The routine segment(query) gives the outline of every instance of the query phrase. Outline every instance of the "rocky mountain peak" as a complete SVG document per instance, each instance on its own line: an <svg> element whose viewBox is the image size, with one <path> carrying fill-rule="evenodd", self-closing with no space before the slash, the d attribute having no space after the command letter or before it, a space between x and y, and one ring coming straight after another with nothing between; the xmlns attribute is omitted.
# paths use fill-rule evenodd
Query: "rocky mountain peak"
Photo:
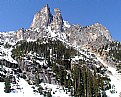
<svg viewBox="0 0 121 97"><path fill-rule="evenodd" d="M107 40L112 41L112 38L109 31L106 27L101 24L97 22L97 23L94 24L90 26L92 28L98 30L101 35L105 36Z"/></svg>
<svg viewBox="0 0 121 97"><path fill-rule="evenodd" d="M63 27L63 20L60 10L57 8L55 8L54 11L53 19L52 28L55 30L62 31Z"/></svg>
<svg viewBox="0 0 121 97"><path fill-rule="evenodd" d="M59 9L60 8L55 8L54 10L55 14L60 14L61 13Z"/></svg>
<svg viewBox="0 0 121 97"><path fill-rule="evenodd" d="M48 4L42 8L39 12L34 15L34 18L32 23L30 27L31 28L42 28L49 25L51 23L52 19L52 15L50 11L50 9L48 5Z"/></svg>
<svg viewBox="0 0 121 97"><path fill-rule="evenodd" d="M65 27L66 24L65 23L62 16L61 11L57 8L54 9L54 14L52 15L49 8L48 4L42 8L37 14L35 14L31 28L36 28L29 31L26 31L25 39L29 39L27 38L30 37L30 39L35 39L39 37L46 36L48 35L49 36L48 32L49 30L50 34L56 34L56 32L65 32L63 33L59 33L62 39L67 40L72 44L77 45L82 47L90 45L94 47L94 48L98 48L103 45L112 41L112 38L109 31L108 31L106 27L99 23L98 22L92 25L82 27L77 25L69 25L69 27ZM18 36L22 37L22 35L21 31L19 31ZM33 31L33 33L30 32ZM39 32L43 32L41 33L39 33Z"/></svg>
<svg viewBox="0 0 121 97"><path fill-rule="evenodd" d="M50 14L50 9L48 5L48 4L44 6L40 11L40 13L42 13L46 15Z"/></svg>
<svg viewBox="0 0 121 97"><path fill-rule="evenodd" d="M40 28L40 29L44 27L46 27L50 25L52 29L58 31L62 31L63 27L63 20L60 10L57 8L54 9L54 15L51 14L50 9L48 5L48 4L42 8L39 12L34 15L34 18L32 23L30 27L31 28Z"/></svg>

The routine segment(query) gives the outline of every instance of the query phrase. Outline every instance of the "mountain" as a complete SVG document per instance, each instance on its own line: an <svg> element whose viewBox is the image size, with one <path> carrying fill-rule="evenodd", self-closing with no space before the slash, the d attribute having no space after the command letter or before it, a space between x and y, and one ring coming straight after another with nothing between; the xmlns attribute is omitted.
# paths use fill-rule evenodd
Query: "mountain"
<svg viewBox="0 0 121 97"><path fill-rule="evenodd" d="M53 19L53 17L51 13L50 14L50 9L48 5L48 4L40 10L37 14L35 14L33 21L30 27L31 28L43 28L43 26L47 27L51 22Z"/></svg>
<svg viewBox="0 0 121 97"><path fill-rule="evenodd" d="M41 28L46 27L50 25L51 25L51 26L53 30L57 30L62 31L63 21L63 20L60 10L57 8L54 9L54 15L51 14L50 9L48 5L46 5L46 6L42 8L39 12L35 14L32 24L30 27L30 28L35 29L33 28L37 29L35 28Z"/></svg>
<svg viewBox="0 0 121 97"><path fill-rule="evenodd" d="M0 95L6 97L14 96L27 97L27 96L32 97L67 97L71 96L76 97L115 97L113 96L119 97L121 92L120 88L121 82L120 77L121 79L120 71L121 73L121 43L113 40L109 32L106 27L99 23L96 23L89 26L82 26L78 25L70 24L66 21L64 21L60 10L57 8L54 9L54 14L51 14L48 4L38 12L34 15L33 21L29 28L27 29L22 28L16 31L6 32L0 32L0 85L2 92Z"/></svg>

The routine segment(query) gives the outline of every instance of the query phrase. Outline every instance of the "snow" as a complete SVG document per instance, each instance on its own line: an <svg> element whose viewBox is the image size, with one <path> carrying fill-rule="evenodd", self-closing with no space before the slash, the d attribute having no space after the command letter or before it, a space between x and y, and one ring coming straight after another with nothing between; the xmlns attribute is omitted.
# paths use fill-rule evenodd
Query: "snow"
<svg viewBox="0 0 121 97"><path fill-rule="evenodd" d="M111 80L111 84L112 88L111 89L106 91L106 93L108 97L119 97L119 96L121 92L121 74L117 72L115 67L110 66L110 65L105 63L101 58L101 56L100 58L97 54L97 58L106 68L107 66L107 70L111 72L111 73L112 74L108 73L107 74ZM111 93L111 91L114 91L114 93Z"/></svg>
<svg viewBox="0 0 121 97"><path fill-rule="evenodd" d="M116 70L116 68L112 67L103 61L99 55L93 54L97 57L92 57L91 52L88 52L84 49L79 48L81 47L76 46L76 41L73 45L67 42L66 41L67 37L66 39L66 34L64 33L55 33L55 31L52 31L50 26L48 26L47 30L52 38L53 37L54 37L58 39L64 43L68 44L67 45L72 47L78 51L79 51L80 54L84 55L88 58L94 58L92 59L97 60L101 62L107 69L107 70L111 72L111 73L112 74L108 73L107 74L111 80L111 84L112 88L110 90L106 91L106 93L108 96L109 97L119 97L119 95L121 91L121 76ZM0 93L0 97L43 97L43 95L39 95L38 93L34 93L31 85L28 84L23 78L19 78L19 79L14 75L18 81L18 85L20 89L17 89L11 93L4 93L4 83L2 82L0 82L0 88L1 92ZM51 91L52 97L69 97L70 92L64 92L63 87L59 85L55 85L46 83L42 83L40 84L45 90L48 89L53 90ZM12 53L12 48L4 48L4 46L0 46L0 51L3 53L0 53L0 59L4 59L12 63L18 64L17 63L17 61L16 61L11 57ZM3 36L8 37L4 39L6 40L4 41L1 39L0 40L2 42L7 43L7 42L12 45L15 45L15 42L9 42L9 40L8 36L11 36L13 33L16 34L12 31L8 33L2 32L0 32L0 34L5 35ZM76 56L71 60L76 60L83 59L83 56ZM47 61L43 61L37 60L35 61L41 65L45 64L46 62ZM70 27L70 24L66 21L64 21L64 26L68 28ZM28 37L27 42L33 41L37 41L35 40L33 40L29 38ZM10 68L2 67L8 71L12 71L11 70ZM12 85L13 88L16 88L16 86ZM111 91L113 91L116 93L111 93ZM31 52L30 55L32 55ZM2 73L1 71L0 73Z"/></svg>
<svg viewBox="0 0 121 97"><path fill-rule="evenodd" d="M0 41L0 42L5 44L8 43L13 46L14 45L16 44L16 40L14 39L15 37L13 36L17 36L16 35L15 31L11 31L7 32L0 32L0 38L1 36Z"/></svg>
<svg viewBox="0 0 121 97"><path fill-rule="evenodd" d="M36 39L32 39L28 38L27 41L28 42L32 42L36 41Z"/></svg>
<svg viewBox="0 0 121 97"><path fill-rule="evenodd" d="M103 58L102 60L100 56L90 52L88 52L84 49L79 48L81 47L76 46L76 44L73 45L65 41L65 36L64 38L61 32L61 34L59 33L56 34L60 34L56 36L60 36L56 38L58 39L64 43L65 43L71 47L72 47L78 51L79 51L80 54L84 55L88 58L92 58L96 61L100 61L107 69L107 70L111 72L113 74L107 74L111 80L111 86L115 85L113 86L116 86L111 89L111 90L106 91L106 93L108 96L109 97L119 97L121 90L121 86L120 88L121 84L121 76L116 70L116 68L112 67L108 64L103 61ZM78 60L82 58L83 57L79 57L75 56L76 57L71 59L76 60ZM115 93L112 93L109 91L114 90L114 88L115 88ZM92 54L96 55L94 56L90 55Z"/></svg>
<svg viewBox="0 0 121 97"><path fill-rule="evenodd" d="M24 79L20 78L19 83L17 84L19 84L21 89L18 93L18 95L20 91L20 94L23 94L23 96L28 97L35 97L35 95L32 88L31 89L31 85L28 84ZM38 96L39 96L39 95L38 94Z"/></svg>
<svg viewBox="0 0 121 97"><path fill-rule="evenodd" d="M4 82L1 82L0 85L0 91L1 89L0 97L45 97L43 95L39 95L39 93L34 93L32 87L32 85L29 85L24 79L20 78L18 82L18 87L21 89L16 89L14 92L10 93L4 93ZM52 97L69 97L69 92L66 93L66 90L64 93L64 89L63 91L62 86L56 85L46 83L42 83L40 84L43 88L43 89L47 90L45 89L53 90L51 91ZM15 87L14 84L12 87L16 88Z"/></svg>
<svg viewBox="0 0 121 97"><path fill-rule="evenodd" d="M5 93L4 90L4 85L5 87L4 82L0 82L0 97L41 97L37 92L36 94L32 91L34 90L30 87L32 86L28 84L27 81L26 82L23 78L17 77L18 76L14 74L14 71L13 74L13 78L14 76L17 83L16 84L12 84L11 82L11 89L12 89L14 90L10 92L12 93ZM8 71L12 71L12 69L7 67L3 66L4 69Z"/></svg>
<svg viewBox="0 0 121 97"><path fill-rule="evenodd" d="M64 22L64 26L68 28L70 28L70 24L66 21L62 21Z"/></svg>
<svg viewBox="0 0 121 97"><path fill-rule="evenodd" d="M35 61L41 65L45 65L46 64L46 60L41 61L37 60Z"/></svg>
<svg viewBox="0 0 121 97"><path fill-rule="evenodd" d="M45 88L50 89L52 89L51 93L53 97L69 97L70 93L68 91L67 94L65 90L65 93L62 87L63 86L57 85L56 85L45 83L41 83L41 85L45 90ZM53 95L53 93L54 93L54 94Z"/></svg>
<svg viewBox="0 0 121 97"><path fill-rule="evenodd" d="M1 82L0 84L0 88L1 92L0 93L0 97L44 97L37 94L34 94L33 90L29 84L28 86L28 84L24 79L20 78L19 83L19 84L21 88L21 90L17 91L14 92L16 93L5 93L4 90L4 82Z"/></svg>
<svg viewBox="0 0 121 97"><path fill-rule="evenodd" d="M110 75L109 73L108 75L111 80L111 85L114 86L112 85L116 86L110 90L115 90L115 93L111 94L109 89L109 91L107 91L107 95L109 95L109 97L119 97L119 96L121 92L121 76L116 70L116 68L108 66L107 70L108 69L112 74Z"/></svg>
<svg viewBox="0 0 121 97"><path fill-rule="evenodd" d="M74 61L81 59L84 59L84 57L80 56L75 56L75 57L71 59Z"/></svg>
<svg viewBox="0 0 121 97"><path fill-rule="evenodd" d="M4 69L7 71L12 72L12 69L7 67L3 66L3 70Z"/></svg>
<svg viewBox="0 0 121 97"><path fill-rule="evenodd" d="M54 31L52 31L50 26L48 26L48 29L47 29L51 35L51 37L56 37L57 36Z"/></svg>
<svg viewBox="0 0 121 97"><path fill-rule="evenodd" d="M7 36L7 35L15 33L15 31L10 31L6 32L0 32L0 34L3 34Z"/></svg>
<svg viewBox="0 0 121 97"><path fill-rule="evenodd" d="M35 92L34 93L32 86L34 85L29 85L27 81L22 78L21 78L14 74L14 71L13 73L13 77L15 77L16 83L14 84L11 83L11 89L14 89L10 92L12 93L5 93L4 90L4 82L0 82L0 88L1 92L0 93L0 97L44 97L44 95L40 95L39 93ZM55 85L46 83L42 83L41 82L40 87L41 85L44 90L45 91L52 90L51 93L52 97L69 97L70 93L65 91L67 90L67 89L64 91L62 86L58 85ZM12 71L12 69L7 67L3 66L4 69L8 71Z"/></svg>
<svg viewBox="0 0 121 97"><path fill-rule="evenodd" d="M11 50L12 52L12 48L4 48L4 46L0 46L0 51L2 52L2 56L0 56L0 59L4 59L12 63L18 64L16 63L18 62L11 57L12 53Z"/></svg>

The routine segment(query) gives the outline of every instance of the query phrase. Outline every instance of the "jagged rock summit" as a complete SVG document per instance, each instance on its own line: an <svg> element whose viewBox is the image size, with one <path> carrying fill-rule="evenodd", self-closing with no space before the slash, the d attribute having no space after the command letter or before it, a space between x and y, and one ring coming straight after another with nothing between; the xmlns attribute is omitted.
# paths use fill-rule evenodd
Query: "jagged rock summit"
<svg viewBox="0 0 121 97"><path fill-rule="evenodd" d="M35 14L34 17L33 21L30 27L31 28L25 29L21 29L17 31L16 32L15 41L20 40L37 40L38 38L49 37L55 37L62 40L75 46L77 46L81 48L83 47L90 48L92 47L97 49L104 45L111 42L109 41L112 41L112 38L109 31L107 30L108 29L101 24L99 23L92 24L94 25L86 26L72 25L65 21L64 21L60 10L57 8L54 9L54 14L51 14L50 9L48 5L47 3L47 5L43 7L40 11Z"/></svg>
<svg viewBox="0 0 121 97"><path fill-rule="evenodd" d="M55 30L62 31L63 25L63 19L60 11L57 7L56 9L55 7L54 12L52 26L52 28Z"/></svg>
<svg viewBox="0 0 121 97"><path fill-rule="evenodd" d="M93 30L94 29L98 30L100 34L106 37L106 39L109 39L107 40L112 41L112 38L109 31L108 30L108 29L101 24L97 22L97 23L94 24L90 26Z"/></svg>
<svg viewBox="0 0 121 97"><path fill-rule="evenodd" d="M39 12L34 15L34 18L32 23L30 27L31 28L40 28L40 29L44 27L51 26L53 30L63 31L62 30L63 24L63 20L60 10L57 8L54 9L54 15L51 14L50 9L48 5L48 4L42 8Z"/></svg>
<svg viewBox="0 0 121 97"><path fill-rule="evenodd" d="M50 11L50 9L48 5L48 4L42 8L39 12L34 15L34 18L32 23L30 27L33 28L42 28L43 26L47 26L46 27L51 23L52 19L52 15Z"/></svg>

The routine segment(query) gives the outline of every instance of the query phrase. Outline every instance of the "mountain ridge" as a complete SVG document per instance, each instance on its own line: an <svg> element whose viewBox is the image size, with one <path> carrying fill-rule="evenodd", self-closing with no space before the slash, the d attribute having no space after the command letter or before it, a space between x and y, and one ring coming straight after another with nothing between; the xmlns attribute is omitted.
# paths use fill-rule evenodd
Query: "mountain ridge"
<svg viewBox="0 0 121 97"><path fill-rule="evenodd" d="M101 43L99 44L101 45L95 47L98 47L104 44L104 42L108 41L111 42L112 40L112 38L109 31L108 32L107 28L102 25L103 24L97 23L87 26L83 26L68 24L68 28L67 26L66 28L67 24L65 24L63 18L59 9L57 8L54 9L54 13L53 15L51 14L49 5L47 3L47 5L43 7L40 11L35 14L32 22L29 28L27 29L23 29L23 28L16 31L16 36L15 36L18 40L21 39L34 39L34 40L40 37L43 37L44 34L45 35L47 36L48 31L45 30L48 29L48 26L51 31L58 33L62 36L61 34L65 34L64 37L65 35L66 40L69 40L70 37L70 40L75 40L76 37L76 44L79 44L83 46L88 44L92 46L97 42ZM71 42L73 45L72 41L67 41L69 42ZM65 33L60 33L63 32ZM43 33L43 35L41 34ZM75 33L72 33L73 32Z"/></svg>
<svg viewBox="0 0 121 97"><path fill-rule="evenodd" d="M6 79L2 78L9 72L6 68L12 68L10 75L13 76L12 80L13 88L12 92L14 89L18 91L15 86L16 86L15 82L19 78L28 82L29 85L33 85L34 94L47 95L54 95L58 96L64 93L68 97L70 95L75 96L92 97L91 95L99 97L106 95L107 90L109 95L115 95L119 95L121 91L119 91L119 87L114 82L110 85L110 81L113 81L112 77L116 78L116 81L121 83L116 77L121 77L116 75L121 73L116 72L116 67L120 68L120 47L121 47L120 43L113 41L109 31L104 26L99 23L96 23L89 26L85 26L75 25L70 24L66 21L63 20L60 10L56 7L55 12L52 16L50 9L48 5L45 5L39 12L34 15L33 21L31 25L28 29L21 28L15 32L7 33L0 33L1 40L0 45L1 52L0 53L0 60L1 64L6 67L1 69L0 76L6 84ZM48 82L52 88L47 88ZM56 89L52 89L53 86L57 88ZM117 89L113 88L114 84ZM58 87L54 86L55 85L61 85ZM23 92L22 88L19 89ZM96 89L100 89L97 92ZM58 91L60 91L58 95Z"/></svg>
<svg viewBox="0 0 121 97"><path fill-rule="evenodd" d="M106 44L104 43L108 43L112 41L112 38L109 31L108 31L106 27L105 27L99 23L96 23L92 25L88 26L86 26L82 27L78 25L74 25L68 24L68 27L66 27L67 25L65 24L60 11L58 8L54 9L54 15L51 14L50 9L48 5L47 5L43 7L39 12L35 14L32 24L29 29L27 29L24 31L20 33L20 31L17 31L17 37L19 40L19 37L23 37L23 39L28 39L28 38L32 39L36 39L44 36L48 36L48 30L45 30L49 28L49 32L54 32L56 34L57 32L57 36L60 35L58 36L64 39L65 40L69 40L67 41L73 44L76 44L78 47L78 44L83 47L89 46L89 45L95 48L99 48L100 46ZM73 41L76 40L75 42ZM28 37L29 36L31 37Z"/></svg>

